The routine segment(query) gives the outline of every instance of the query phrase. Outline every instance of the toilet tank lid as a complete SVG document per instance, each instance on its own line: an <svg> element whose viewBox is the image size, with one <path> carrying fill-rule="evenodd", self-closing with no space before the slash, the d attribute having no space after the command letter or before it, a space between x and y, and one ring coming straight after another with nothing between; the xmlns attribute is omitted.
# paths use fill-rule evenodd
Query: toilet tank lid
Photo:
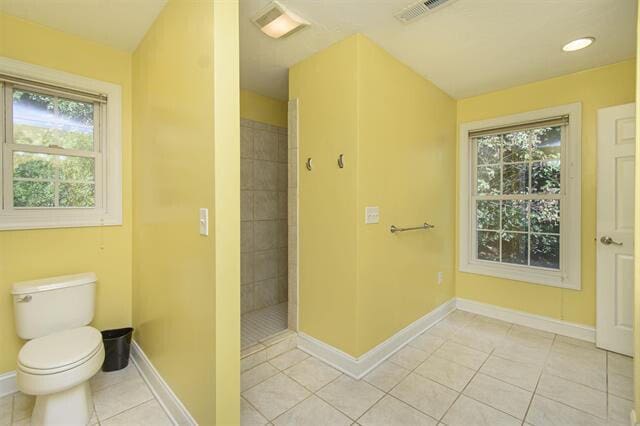
<svg viewBox="0 0 640 426"><path fill-rule="evenodd" d="M87 273L61 276L14 283L12 286L12 294L15 295L40 292L94 283L98 280L94 272Z"/></svg>

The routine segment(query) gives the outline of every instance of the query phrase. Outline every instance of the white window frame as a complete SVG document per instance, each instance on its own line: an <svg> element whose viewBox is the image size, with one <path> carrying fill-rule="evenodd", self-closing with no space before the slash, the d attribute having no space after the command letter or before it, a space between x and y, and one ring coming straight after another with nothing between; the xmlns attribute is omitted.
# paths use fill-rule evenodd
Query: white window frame
<svg viewBox="0 0 640 426"><path fill-rule="evenodd" d="M490 119L460 124L459 130L459 181L460 185L459 200L459 271L543 285L577 290L581 289L581 123L581 103L575 103ZM539 121L567 115L570 121L563 132L561 162L561 203L560 270L556 271L523 265L513 265L476 259L475 245L475 218L471 204L475 173L473 172L474 160L473 156L474 150L469 136L470 132L516 125Z"/></svg>
<svg viewBox="0 0 640 426"><path fill-rule="evenodd" d="M96 206L92 208L12 208L11 193L11 185L7 185L7 177L10 177L11 160L8 156L9 151L8 142L5 138L5 127L12 124L4 122L5 115L1 105L0 132L0 163L1 167L0 180L0 230L8 230L122 225L122 170L121 166L122 102L121 86L7 58L0 56L0 73L22 79L57 87L61 90L70 90L106 96L107 100L99 109L101 127L97 130L99 143L94 152L95 160ZM73 155L75 151L46 148L54 154Z"/></svg>

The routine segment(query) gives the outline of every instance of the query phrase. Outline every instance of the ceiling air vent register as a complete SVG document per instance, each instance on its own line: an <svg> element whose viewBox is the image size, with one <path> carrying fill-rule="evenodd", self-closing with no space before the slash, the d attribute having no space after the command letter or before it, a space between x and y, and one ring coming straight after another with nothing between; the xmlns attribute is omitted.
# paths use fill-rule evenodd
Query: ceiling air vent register
<svg viewBox="0 0 640 426"><path fill-rule="evenodd" d="M395 17L400 21L404 23L409 23L423 16L441 9L446 5L450 5L458 0L423 0L412 4L404 8L395 14Z"/></svg>

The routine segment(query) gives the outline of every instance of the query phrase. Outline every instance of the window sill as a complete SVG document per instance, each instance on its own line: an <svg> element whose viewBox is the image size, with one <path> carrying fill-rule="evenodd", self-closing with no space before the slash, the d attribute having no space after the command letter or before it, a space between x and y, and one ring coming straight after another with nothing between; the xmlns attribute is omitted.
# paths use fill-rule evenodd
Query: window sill
<svg viewBox="0 0 640 426"><path fill-rule="evenodd" d="M15 215L0 215L0 231L39 229L71 228L88 227L115 226L122 225L122 217L116 215L102 214L96 214L75 216L65 215L23 215L19 216Z"/></svg>
<svg viewBox="0 0 640 426"><path fill-rule="evenodd" d="M569 289L580 290L580 284L570 281L563 277L561 272L546 271L541 269L492 264L488 262L476 261L460 265L459 270L461 272L471 273L533 284Z"/></svg>

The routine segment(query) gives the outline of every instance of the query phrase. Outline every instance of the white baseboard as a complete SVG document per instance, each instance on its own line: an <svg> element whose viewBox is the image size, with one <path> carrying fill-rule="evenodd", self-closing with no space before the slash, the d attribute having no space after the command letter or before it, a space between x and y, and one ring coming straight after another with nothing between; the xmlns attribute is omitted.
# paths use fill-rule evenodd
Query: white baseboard
<svg viewBox="0 0 640 426"><path fill-rule="evenodd" d="M2 397L14 393L18 391L16 380L16 371L12 371L6 373L0 374L0 397Z"/></svg>
<svg viewBox="0 0 640 426"><path fill-rule="evenodd" d="M444 318L455 309L474 313L528 327L595 343L595 329L591 327L496 306L461 298L455 298L443 304L397 333L360 357L354 357L303 332L298 332L298 345L300 349L324 361L353 378L359 379L403 347L420 334Z"/></svg>
<svg viewBox="0 0 640 426"><path fill-rule="evenodd" d="M635 410L632 409L630 412L630 426L637 426L636 415Z"/></svg>
<svg viewBox="0 0 640 426"><path fill-rule="evenodd" d="M179 425L197 425L197 423L183 404L160 375L146 355L135 341L132 341L131 352L131 358L146 382L159 402L174 424Z"/></svg>
<svg viewBox="0 0 640 426"><path fill-rule="evenodd" d="M455 309L456 299L451 299L398 332L385 341L358 358L352 356L337 349L302 332L298 332L298 345L300 349L324 361L353 378L359 379L403 347L420 334L444 318Z"/></svg>
<svg viewBox="0 0 640 426"><path fill-rule="evenodd" d="M587 326L524 312L496 306L462 298L456 298L456 305L457 309L477 314L536 329L574 338L590 342L595 342L595 331L594 327Z"/></svg>

